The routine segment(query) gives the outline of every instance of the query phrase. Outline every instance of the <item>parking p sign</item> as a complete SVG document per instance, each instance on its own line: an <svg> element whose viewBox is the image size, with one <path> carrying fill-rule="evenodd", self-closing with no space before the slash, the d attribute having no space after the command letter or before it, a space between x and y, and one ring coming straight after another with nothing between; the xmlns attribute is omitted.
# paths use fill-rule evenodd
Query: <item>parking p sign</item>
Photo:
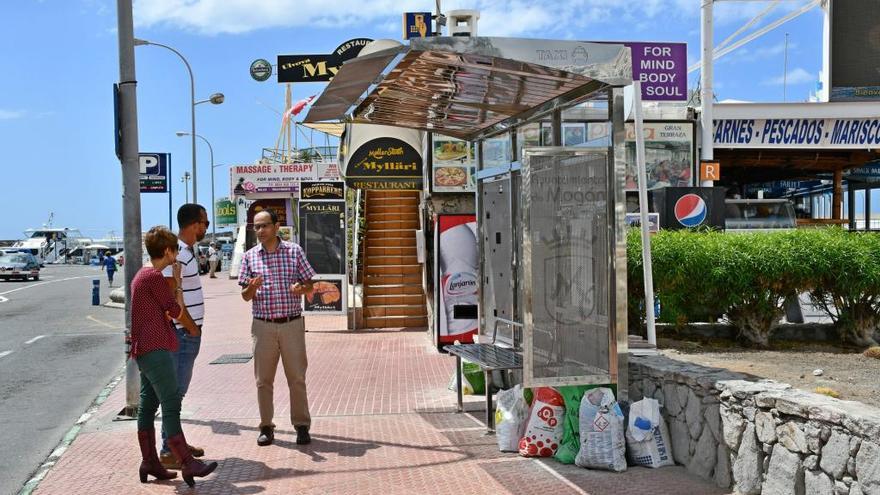
<svg viewBox="0 0 880 495"><path fill-rule="evenodd" d="M167 153L139 153L140 193L163 193L168 192L168 165L170 161L170 155Z"/></svg>

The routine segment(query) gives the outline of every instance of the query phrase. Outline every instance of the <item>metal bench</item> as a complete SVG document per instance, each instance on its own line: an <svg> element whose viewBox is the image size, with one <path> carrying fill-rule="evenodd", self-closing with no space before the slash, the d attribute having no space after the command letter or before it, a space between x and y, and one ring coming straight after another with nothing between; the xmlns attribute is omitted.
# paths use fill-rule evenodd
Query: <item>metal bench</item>
<svg viewBox="0 0 880 495"><path fill-rule="evenodd" d="M521 328L522 324L497 317L495 324L492 343L487 343L447 345L442 348L450 354L456 356L457 398L457 412L463 412L462 373L462 359L476 364L483 370L485 383L486 413L487 434L494 434L494 409L492 405L491 376L492 372L496 370L523 369L523 360L521 354L514 349L500 346L494 344L497 333L498 322Z"/></svg>

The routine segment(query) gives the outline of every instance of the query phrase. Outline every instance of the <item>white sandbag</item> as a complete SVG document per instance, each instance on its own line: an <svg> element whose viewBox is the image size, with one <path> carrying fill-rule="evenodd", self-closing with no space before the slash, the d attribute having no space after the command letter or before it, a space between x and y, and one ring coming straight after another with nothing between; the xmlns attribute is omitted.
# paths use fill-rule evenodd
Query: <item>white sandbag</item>
<svg viewBox="0 0 880 495"><path fill-rule="evenodd" d="M552 457L558 448L563 435L565 411L565 405L563 397L555 389L548 387L542 387L535 390L528 421L524 434L519 443L519 453L525 457Z"/></svg>
<svg viewBox="0 0 880 495"><path fill-rule="evenodd" d="M659 402L651 398L645 398L631 405L626 435L627 456L632 464L654 468L674 465L671 449L670 437L666 423L661 414Z"/></svg>
<svg viewBox="0 0 880 495"><path fill-rule="evenodd" d="M625 471L627 466L626 457L626 448L624 432L624 416L610 389L602 387L588 391L582 399L579 412L580 442L580 448L575 460L575 464L582 467L620 472Z"/></svg>
<svg viewBox="0 0 880 495"><path fill-rule="evenodd" d="M528 407L523 395L523 387L518 383L511 389L499 391L496 396L497 404L495 415L495 426L496 438L499 450L503 452L517 452L524 425L528 415Z"/></svg>

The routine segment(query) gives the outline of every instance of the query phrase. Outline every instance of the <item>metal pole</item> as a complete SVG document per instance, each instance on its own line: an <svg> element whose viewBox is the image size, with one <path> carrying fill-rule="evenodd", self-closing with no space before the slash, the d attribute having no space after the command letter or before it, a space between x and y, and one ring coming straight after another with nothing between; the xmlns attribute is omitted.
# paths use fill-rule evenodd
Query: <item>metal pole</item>
<svg viewBox="0 0 880 495"><path fill-rule="evenodd" d="M703 0L701 15L702 26L701 33L702 62L701 79L701 125L702 129L701 136L701 161L712 161L714 156L713 147L714 134L713 119L713 16L713 0ZM713 181L702 181L700 185L706 187L713 187ZM646 301L646 305L653 304L653 301Z"/></svg>
<svg viewBox="0 0 880 495"><path fill-rule="evenodd" d="M171 156L169 152L168 157L168 169L166 172L166 179L168 186L168 193L169 215L169 222L168 226L169 230L173 230L174 228L172 221L172 212L173 208L172 203L172 181L171 179L172 175Z"/></svg>
<svg viewBox="0 0 880 495"><path fill-rule="evenodd" d="M209 141L203 137L199 136L208 145L210 154L211 174L211 201L212 211L211 215L212 233L212 241L216 243L216 224L215 211L216 207L215 200L214 169L214 163L213 150L211 145Z"/></svg>
<svg viewBox="0 0 880 495"><path fill-rule="evenodd" d="M141 206L140 202L137 109L132 0L117 0L118 37L120 80L120 103L122 138L122 157L123 195L122 199L125 259L125 332L126 354L128 354L131 332L131 283L142 262L141 235ZM137 365L133 359L126 358L126 397L125 408L122 413L128 416L135 416L138 406L140 386Z"/></svg>
<svg viewBox="0 0 880 495"><path fill-rule="evenodd" d="M783 86L783 102L787 102L787 73L788 57L787 50L788 52L789 37L789 33L785 33L784 56Z"/></svg>
<svg viewBox="0 0 880 495"><path fill-rule="evenodd" d="M636 158L638 173L639 208L641 228L644 285L647 332L647 339L649 344L656 347L656 336L654 306L654 295L652 269L651 244L649 228L647 186L644 139L644 128L640 81L634 81L633 86L636 147Z"/></svg>

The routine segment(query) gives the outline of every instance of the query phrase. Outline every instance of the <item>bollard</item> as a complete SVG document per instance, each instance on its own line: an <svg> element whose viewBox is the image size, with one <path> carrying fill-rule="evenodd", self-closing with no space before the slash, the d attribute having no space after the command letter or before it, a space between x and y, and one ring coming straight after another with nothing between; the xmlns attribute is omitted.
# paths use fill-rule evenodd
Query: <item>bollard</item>
<svg viewBox="0 0 880 495"><path fill-rule="evenodd" d="M100 299L99 295L100 287L100 279L93 279L92 284L92 305L96 306L100 305Z"/></svg>

